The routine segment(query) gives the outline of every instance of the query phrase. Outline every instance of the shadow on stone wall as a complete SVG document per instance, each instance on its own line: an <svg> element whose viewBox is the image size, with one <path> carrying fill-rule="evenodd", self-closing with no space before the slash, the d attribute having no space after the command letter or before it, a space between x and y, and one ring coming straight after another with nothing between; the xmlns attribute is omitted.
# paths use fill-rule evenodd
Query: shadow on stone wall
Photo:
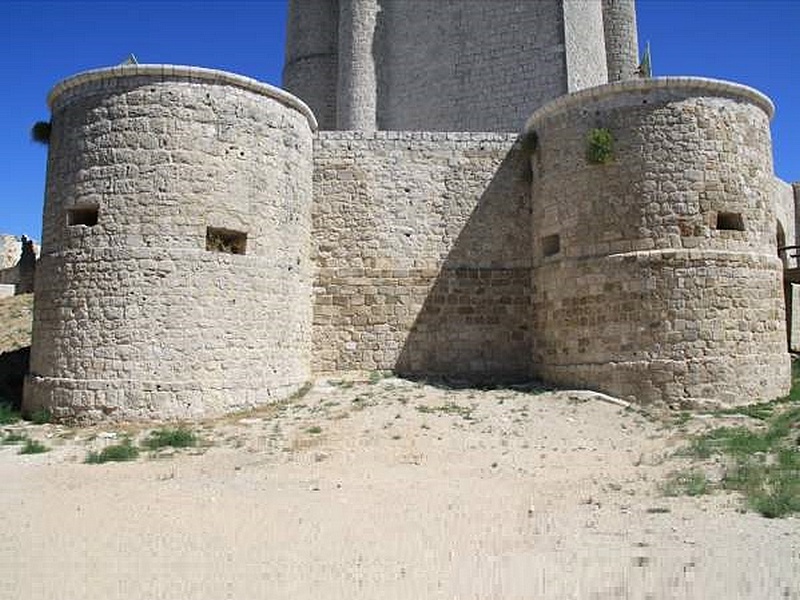
<svg viewBox="0 0 800 600"><path fill-rule="evenodd" d="M16 412L21 409L24 379L29 367L30 346L11 351L0 354L0 403L4 403L10 405Z"/></svg>
<svg viewBox="0 0 800 600"><path fill-rule="evenodd" d="M405 377L442 379L451 383L494 384L525 380L530 377L531 333L530 283L531 279L529 169L524 151L519 140L507 154L483 194L445 261L406 339L395 367L396 372Z"/></svg>

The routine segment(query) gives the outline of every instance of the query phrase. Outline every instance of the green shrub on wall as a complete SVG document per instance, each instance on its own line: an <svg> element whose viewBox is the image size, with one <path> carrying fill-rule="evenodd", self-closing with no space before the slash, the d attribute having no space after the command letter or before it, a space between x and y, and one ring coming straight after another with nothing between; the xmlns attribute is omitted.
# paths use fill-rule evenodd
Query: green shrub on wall
<svg viewBox="0 0 800 600"><path fill-rule="evenodd" d="M595 128L589 131L587 138L587 160L592 164L606 164L612 162L613 158L613 136L609 130L605 128Z"/></svg>
<svg viewBox="0 0 800 600"><path fill-rule="evenodd" d="M47 145L50 139L51 129L51 122L39 121L31 127L31 137L33 141Z"/></svg>

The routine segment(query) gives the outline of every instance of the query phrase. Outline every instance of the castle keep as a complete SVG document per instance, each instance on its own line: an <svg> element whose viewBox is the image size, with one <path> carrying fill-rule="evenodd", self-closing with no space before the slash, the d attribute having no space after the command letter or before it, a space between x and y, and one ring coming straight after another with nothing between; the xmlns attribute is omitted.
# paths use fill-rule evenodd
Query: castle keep
<svg viewBox="0 0 800 600"><path fill-rule="evenodd" d="M47 406L58 418L84 420L194 417L248 407L286 396L317 374L354 370L392 370L402 375L493 382L539 378L559 384L588 387L641 402L686 406L706 402L746 403L786 393L790 375L779 245L795 240L795 194L773 174L769 123L774 106L758 91L732 83L696 78L639 78L634 0L292 0L290 6L283 90L238 75L200 68L166 65L129 65L81 73L56 85L49 97L52 116L41 260L37 271L33 345L24 403L28 411ZM605 154L598 159L589 151L598 138Z"/></svg>

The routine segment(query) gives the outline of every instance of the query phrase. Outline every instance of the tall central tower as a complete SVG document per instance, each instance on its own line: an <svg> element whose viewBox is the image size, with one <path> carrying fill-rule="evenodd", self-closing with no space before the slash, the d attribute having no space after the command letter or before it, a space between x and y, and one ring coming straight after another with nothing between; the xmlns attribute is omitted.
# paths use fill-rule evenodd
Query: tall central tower
<svg viewBox="0 0 800 600"><path fill-rule="evenodd" d="M528 115L543 104L566 93L634 76L637 58L634 0L316 0L290 0L283 86L304 100L314 110L322 129L464 131L519 131Z"/></svg>

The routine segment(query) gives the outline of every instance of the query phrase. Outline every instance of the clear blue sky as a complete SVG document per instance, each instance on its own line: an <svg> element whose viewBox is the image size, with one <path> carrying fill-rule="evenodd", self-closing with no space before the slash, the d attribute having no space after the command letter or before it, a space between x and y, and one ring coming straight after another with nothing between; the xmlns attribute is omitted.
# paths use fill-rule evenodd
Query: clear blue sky
<svg viewBox="0 0 800 600"><path fill-rule="evenodd" d="M142 63L167 63L197 65L232 71L280 86L284 42L285 0L266 0L247 2L6 2L0 4L0 67L5 79L0 96L0 233L26 234L40 239L46 155L46 148L30 141L29 132L32 123L50 118L45 97L55 82L83 70L117 64L133 52ZM800 181L800 36L796 35L800 19L800 0L636 0L640 45L651 42L654 75L697 75L737 81L759 89L774 100L777 110L773 123L776 173L786 181Z"/></svg>

